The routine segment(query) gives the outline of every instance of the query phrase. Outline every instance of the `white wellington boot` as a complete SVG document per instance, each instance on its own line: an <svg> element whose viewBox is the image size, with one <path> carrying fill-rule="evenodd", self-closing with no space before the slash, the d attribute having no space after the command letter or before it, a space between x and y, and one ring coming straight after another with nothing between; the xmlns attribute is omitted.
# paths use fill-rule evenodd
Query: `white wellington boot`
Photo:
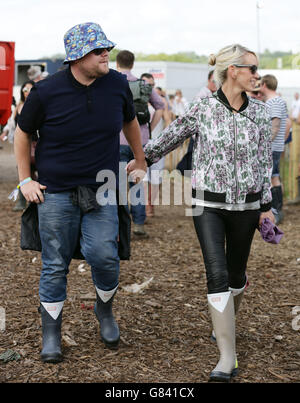
<svg viewBox="0 0 300 403"><path fill-rule="evenodd" d="M220 352L220 359L217 365L211 373L210 377L210 381L229 382L232 377L236 376L238 372L238 368L236 356L235 341L235 314L233 296L231 291L213 294L208 294L208 305L212 320L214 332L216 337L217 344Z"/></svg>

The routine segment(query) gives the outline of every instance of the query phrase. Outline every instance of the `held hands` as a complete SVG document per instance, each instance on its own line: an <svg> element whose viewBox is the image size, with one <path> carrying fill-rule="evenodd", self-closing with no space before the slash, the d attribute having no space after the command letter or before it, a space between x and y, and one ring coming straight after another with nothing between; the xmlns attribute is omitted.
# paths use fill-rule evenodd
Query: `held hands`
<svg viewBox="0 0 300 403"><path fill-rule="evenodd" d="M259 219L259 227L261 226L264 219L267 218L274 224L275 224L275 218L271 210L270 210L266 212L262 212Z"/></svg>
<svg viewBox="0 0 300 403"><path fill-rule="evenodd" d="M132 179L135 183L139 183L144 177L147 171L147 165L145 159L141 160L138 160L134 159L129 162L126 167L126 170L129 176L130 174Z"/></svg>
<svg viewBox="0 0 300 403"><path fill-rule="evenodd" d="M25 198L28 202L33 202L38 204L44 202L44 198L43 195L42 190L46 189L46 186L42 185L41 184L33 180L21 186L20 189Z"/></svg>

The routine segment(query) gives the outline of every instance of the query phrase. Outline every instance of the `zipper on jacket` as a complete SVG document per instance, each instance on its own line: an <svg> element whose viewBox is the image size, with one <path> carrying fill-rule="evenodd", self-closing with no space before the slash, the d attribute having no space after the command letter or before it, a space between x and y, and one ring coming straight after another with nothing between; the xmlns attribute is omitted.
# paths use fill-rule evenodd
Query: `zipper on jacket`
<svg viewBox="0 0 300 403"><path fill-rule="evenodd" d="M233 112L234 128L234 140L235 144L234 151L234 166L235 170L236 186L236 198L235 203L237 203L238 197L238 183L237 166L237 125L235 117Z"/></svg>

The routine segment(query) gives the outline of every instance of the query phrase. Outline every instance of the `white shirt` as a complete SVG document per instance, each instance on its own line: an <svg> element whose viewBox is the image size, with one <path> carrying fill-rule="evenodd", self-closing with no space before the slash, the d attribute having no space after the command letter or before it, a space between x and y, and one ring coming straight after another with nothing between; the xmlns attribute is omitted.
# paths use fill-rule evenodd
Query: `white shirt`
<svg viewBox="0 0 300 403"><path fill-rule="evenodd" d="M292 119L297 119L300 113L300 99L296 100L295 99L292 103L291 109L291 113Z"/></svg>

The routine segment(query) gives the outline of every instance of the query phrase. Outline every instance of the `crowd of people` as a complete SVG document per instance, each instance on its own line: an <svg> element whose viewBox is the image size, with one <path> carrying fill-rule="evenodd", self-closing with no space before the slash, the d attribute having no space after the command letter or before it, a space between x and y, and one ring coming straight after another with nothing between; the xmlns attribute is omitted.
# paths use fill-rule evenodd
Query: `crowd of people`
<svg viewBox="0 0 300 403"><path fill-rule="evenodd" d="M135 186L138 202L125 205L126 212L131 216L134 234L142 239L147 236L144 226L145 220L155 215L154 204L162 177L156 173L163 169L165 156L191 138L189 151L193 156L191 164L192 176L193 223L203 255L207 279L207 300L213 328L212 339L216 341L220 352L220 359L210 375L210 381L229 382L238 372L235 338L235 320L247 283L247 263L255 230L266 220L273 225L282 219L282 185L280 179L279 162L286 138L288 115L285 101L277 93L277 79L273 76L259 77L257 54L241 45L226 46L208 60L211 67L207 83L191 103L187 102L179 88L173 96L156 86L153 75L145 73L139 79L132 74L135 58L130 50L119 51L116 62L117 71L108 68L109 54L116 44L107 38L101 27L95 23L78 24L66 32L64 39L66 53L65 68L44 80L37 71L21 88L21 99L12 116L14 127L14 146L19 175L20 199L36 204L42 248L42 267L39 291L43 338L41 356L43 362L57 363L63 360L61 345L62 312L65 300L68 268L79 241L82 255L91 268L95 292L95 314L100 324L101 339L107 347L117 348L120 338L120 331L113 313L113 303L119 284L120 257L118 251L119 225L117 187L112 203L96 204L102 183L96 180L97 174L104 170L111 170L118 179L120 162L125 163L131 187ZM37 142L33 170L31 145L32 140ZM299 119L299 105L293 107L292 119ZM1 139L8 135L4 132Z"/></svg>

